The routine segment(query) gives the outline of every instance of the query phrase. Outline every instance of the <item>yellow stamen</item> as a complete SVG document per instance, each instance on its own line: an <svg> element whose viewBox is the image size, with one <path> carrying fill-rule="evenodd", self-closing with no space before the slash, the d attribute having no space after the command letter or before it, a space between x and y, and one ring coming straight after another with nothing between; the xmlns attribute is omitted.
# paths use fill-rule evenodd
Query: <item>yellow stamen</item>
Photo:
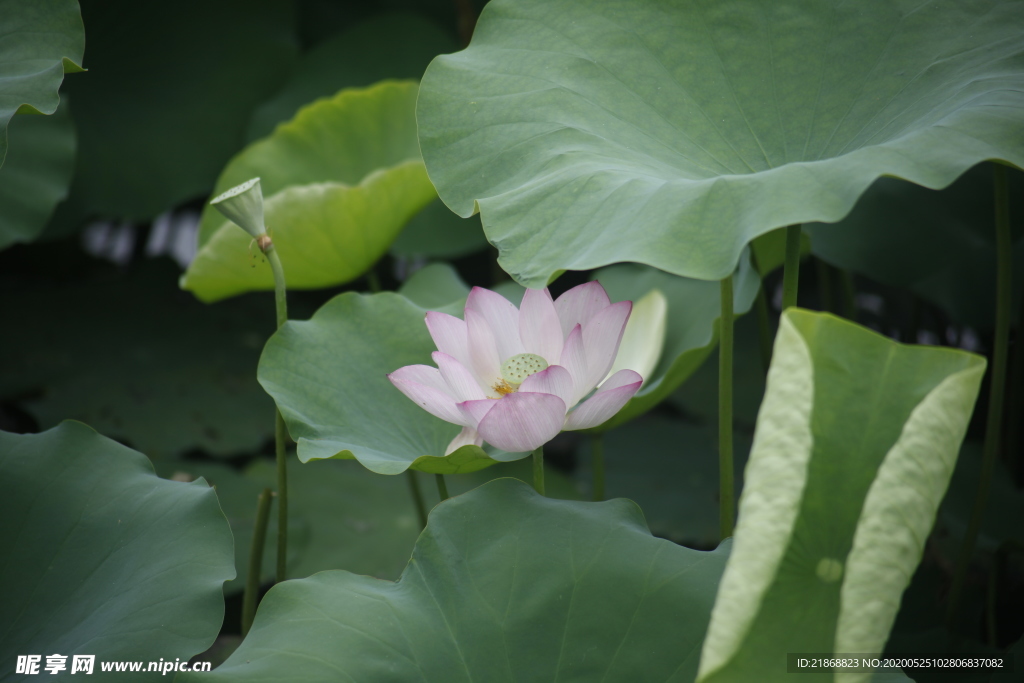
<svg viewBox="0 0 1024 683"><path fill-rule="evenodd" d="M515 388L511 385L503 378L493 385L492 384L492 389L502 397L515 391Z"/></svg>

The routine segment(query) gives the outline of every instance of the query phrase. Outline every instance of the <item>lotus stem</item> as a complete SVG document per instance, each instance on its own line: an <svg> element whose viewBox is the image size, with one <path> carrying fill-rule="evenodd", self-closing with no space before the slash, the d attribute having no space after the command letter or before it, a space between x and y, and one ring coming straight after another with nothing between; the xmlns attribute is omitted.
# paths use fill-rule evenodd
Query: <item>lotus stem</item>
<svg viewBox="0 0 1024 683"><path fill-rule="evenodd" d="M720 535L723 540L732 535L734 523L733 440L732 396L733 382L733 286L732 275L721 281L721 301L719 363L719 454L720 476Z"/></svg>
<svg viewBox="0 0 1024 683"><path fill-rule="evenodd" d="M265 488L259 495L256 515L249 555L248 570L243 598L241 625L241 633L243 637L249 632L255 616L262 571L262 560L273 492L269 488Z"/></svg>
<svg viewBox="0 0 1024 683"><path fill-rule="evenodd" d="M442 502L446 500L450 497L449 495L444 477L442 474L435 474L435 479L437 487L440 500Z"/></svg>
<svg viewBox="0 0 1024 683"><path fill-rule="evenodd" d="M800 224L786 226L786 244L784 268L782 310L792 307L797 305L800 259L800 241L802 229Z"/></svg>
<svg viewBox="0 0 1024 683"><path fill-rule="evenodd" d="M755 308L757 317L759 350L764 371L767 375L770 364L772 352L772 335L769 304L765 284L765 278L767 274L763 272L756 255L756 251L751 248L751 262L759 276L759 286L755 301Z"/></svg>
<svg viewBox="0 0 1024 683"><path fill-rule="evenodd" d="M534 451L532 456L533 464L533 470L534 486L537 492L543 496L545 495L544 464L543 445Z"/></svg>
<svg viewBox="0 0 1024 683"><path fill-rule="evenodd" d="M994 174L997 259L996 325L988 411L981 473L974 506L958 557L946 613L946 623L950 630L956 618L960 599L986 507L991 482L999 450L1007 369L1008 342L1011 314L1012 274L1009 202L1006 171L1003 165L994 163Z"/></svg>
<svg viewBox="0 0 1024 683"><path fill-rule="evenodd" d="M755 303L758 327L759 350L764 371L766 375L769 369L772 355L772 334L769 307L763 281L761 281Z"/></svg>
<svg viewBox="0 0 1024 683"><path fill-rule="evenodd" d="M282 413L277 409L275 417L275 447L278 501L278 523L276 581L280 582L286 580L286 574L288 535L288 497L286 448L287 430ZM271 267L274 279L275 299L278 330L288 321L285 277L282 265L271 238L266 234L257 240Z"/></svg>
<svg viewBox="0 0 1024 683"><path fill-rule="evenodd" d="M840 269L844 308L844 317L853 322L857 322L856 294L856 290L854 280L852 275L848 270Z"/></svg>
<svg viewBox="0 0 1024 683"><path fill-rule="evenodd" d="M284 270L272 239L264 223L264 209L260 178L256 177L224 192L209 202L221 213L251 236L269 263L273 274L277 328L281 328L287 321L287 294ZM277 410L275 416L275 447L278 494L278 533L276 577L278 582L286 580L288 516L288 502L286 448L287 430L282 414Z"/></svg>
<svg viewBox="0 0 1024 683"><path fill-rule="evenodd" d="M1008 468L1016 481L1020 483L1021 473L1021 468L1019 444L1021 417L1024 412L1024 297L1022 297L1020 309L1017 318L1017 328L1013 349L1013 354L1010 364L1010 377L1008 401L1008 409L1010 417L1006 422L1007 429L1006 446L1003 450Z"/></svg>
<svg viewBox="0 0 1024 683"><path fill-rule="evenodd" d="M592 464L593 488L593 500L597 502L603 501L605 496L605 475L604 452L604 434L594 434L591 438Z"/></svg>
<svg viewBox="0 0 1024 683"><path fill-rule="evenodd" d="M422 493L415 471L407 468L406 473L414 505L420 525L421 530L426 527L427 517L426 510Z"/></svg>

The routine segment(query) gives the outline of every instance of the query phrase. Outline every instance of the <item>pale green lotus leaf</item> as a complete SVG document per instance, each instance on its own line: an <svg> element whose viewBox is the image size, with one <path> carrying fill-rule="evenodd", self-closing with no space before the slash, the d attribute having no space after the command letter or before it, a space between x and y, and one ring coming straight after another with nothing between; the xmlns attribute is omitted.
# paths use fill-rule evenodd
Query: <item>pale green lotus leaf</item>
<svg viewBox="0 0 1024 683"><path fill-rule="evenodd" d="M269 198L290 187L322 183L339 183L356 186L373 172L420 159L414 114L417 86L414 81L385 81L369 87L343 90L331 97L318 100L304 107L289 121L278 126L270 136L252 143L231 160L218 178L211 197L255 177L260 177L264 196ZM201 248L223 224L223 217L214 207L206 206L202 213L198 243Z"/></svg>
<svg viewBox="0 0 1024 683"><path fill-rule="evenodd" d="M381 257L410 218L435 199L436 195L420 161L414 160L372 173L357 186L334 183L319 183L289 187L266 199L264 207L267 228L281 260L288 289L315 289L341 284L359 277ZM202 301L211 302L248 291L274 289L273 273L257 248L253 247L251 236L230 221L224 221L219 229L200 249L181 280L182 288L193 292Z"/></svg>
<svg viewBox="0 0 1024 683"><path fill-rule="evenodd" d="M789 681L783 652L879 654L884 647L902 595L920 559L940 501L948 485L985 368L985 359L959 350L902 345L834 316L790 308L783 314L744 480L733 553L722 580L702 654L699 681ZM863 672L836 681L868 681L872 674ZM832 673L806 676L810 680L833 680Z"/></svg>

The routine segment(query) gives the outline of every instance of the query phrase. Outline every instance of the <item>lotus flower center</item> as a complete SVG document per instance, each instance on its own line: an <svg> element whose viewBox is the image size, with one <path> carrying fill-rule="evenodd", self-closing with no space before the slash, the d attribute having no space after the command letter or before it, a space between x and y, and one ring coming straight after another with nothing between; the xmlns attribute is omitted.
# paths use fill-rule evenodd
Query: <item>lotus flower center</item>
<svg viewBox="0 0 1024 683"><path fill-rule="evenodd" d="M523 353L511 357L504 362L501 367L501 372L503 380L513 387L517 387L528 377L549 367L547 361L539 355L530 353Z"/></svg>

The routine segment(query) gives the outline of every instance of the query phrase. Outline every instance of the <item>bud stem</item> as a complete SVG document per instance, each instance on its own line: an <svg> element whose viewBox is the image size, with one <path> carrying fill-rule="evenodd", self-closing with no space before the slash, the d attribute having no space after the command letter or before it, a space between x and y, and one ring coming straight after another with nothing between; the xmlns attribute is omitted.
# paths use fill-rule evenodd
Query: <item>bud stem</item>
<svg viewBox="0 0 1024 683"><path fill-rule="evenodd" d="M286 580L288 533L288 495L286 447L287 431L282 413L277 409L275 419L275 446L278 496L278 526L276 574L278 582ZM257 240L271 267L274 277L277 324L279 330L287 321L287 303L284 271L278 254L268 235L263 235Z"/></svg>

